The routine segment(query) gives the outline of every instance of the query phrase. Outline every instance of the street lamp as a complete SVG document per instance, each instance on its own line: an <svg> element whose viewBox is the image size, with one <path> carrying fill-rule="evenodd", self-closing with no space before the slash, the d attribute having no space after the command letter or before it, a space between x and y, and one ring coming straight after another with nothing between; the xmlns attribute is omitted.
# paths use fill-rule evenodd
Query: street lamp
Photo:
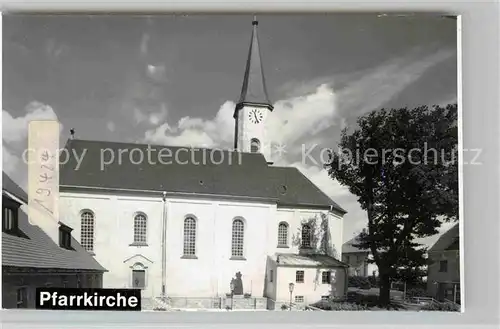
<svg viewBox="0 0 500 329"><path fill-rule="evenodd" d="M232 282L230 283L231 299L231 305L230 309L232 310L233 308L234 292L234 283Z"/></svg>
<svg viewBox="0 0 500 329"><path fill-rule="evenodd" d="M289 308L290 312L292 308L292 295L294 288L294 283L289 283L290 300L290 310Z"/></svg>

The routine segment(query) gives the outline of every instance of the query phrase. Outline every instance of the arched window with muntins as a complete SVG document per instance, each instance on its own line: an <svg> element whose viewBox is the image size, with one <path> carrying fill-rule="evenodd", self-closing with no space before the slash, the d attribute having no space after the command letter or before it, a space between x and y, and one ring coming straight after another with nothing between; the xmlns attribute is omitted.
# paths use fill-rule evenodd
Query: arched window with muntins
<svg viewBox="0 0 500 329"><path fill-rule="evenodd" d="M280 224L279 222L278 233L278 246L287 246L288 244L288 224L285 222L281 222Z"/></svg>
<svg viewBox="0 0 500 329"><path fill-rule="evenodd" d="M312 246L311 240L312 238L312 233L311 226L308 224L303 224L302 227L302 232L301 236L302 240L302 248L311 248Z"/></svg>
<svg viewBox="0 0 500 329"><path fill-rule="evenodd" d="M141 244L146 244L147 242L147 218L145 214L140 213L140 214L135 215L134 220L134 243Z"/></svg>
<svg viewBox="0 0 500 329"><path fill-rule="evenodd" d="M85 250L89 252L94 252L94 228L95 222L94 213L90 211L86 210L81 213L81 236L80 243Z"/></svg>
<svg viewBox="0 0 500 329"><path fill-rule="evenodd" d="M232 227L232 245L231 256L234 257L243 257L244 235L244 224L243 220L239 219L235 219L233 222Z"/></svg>
<svg viewBox="0 0 500 329"><path fill-rule="evenodd" d="M184 221L184 235L183 254L187 256L194 256L196 253L196 220L192 217L187 217Z"/></svg>
<svg viewBox="0 0 500 329"><path fill-rule="evenodd" d="M259 140L255 138L252 138L251 141L251 145L250 149L251 153L256 153L260 151L261 144Z"/></svg>

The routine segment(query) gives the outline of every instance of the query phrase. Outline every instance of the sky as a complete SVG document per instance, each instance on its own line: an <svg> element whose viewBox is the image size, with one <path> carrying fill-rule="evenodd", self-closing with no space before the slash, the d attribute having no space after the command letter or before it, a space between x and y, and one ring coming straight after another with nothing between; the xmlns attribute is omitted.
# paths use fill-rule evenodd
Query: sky
<svg viewBox="0 0 500 329"><path fill-rule="evenodd" d="M228 15L82 16L3 15L3 56L2 167L22 188L27 186L27 168L20 155L27 146L27 124L33 119L57 119L61 124L61 144L67 141L71 127L78 139L134 142L182 146L231 147L234 136L233 110L240 92L252 28L253 15ZM453 103L457 101L457 65L456 20L431 15L313 14L307 15L259 15L259 39L268 92L274 106L269 138L287 147L274 160L276 165L295 166L345 210L343 240L347 241L366 227L367 219L356 198L343 186L329 178L321 164L321 149L337 147L342 127L356 128L356 118L373 110ZM438 237L425 239L424 244L432 244ZM443 225L441 233L451 226Z"/></svg>

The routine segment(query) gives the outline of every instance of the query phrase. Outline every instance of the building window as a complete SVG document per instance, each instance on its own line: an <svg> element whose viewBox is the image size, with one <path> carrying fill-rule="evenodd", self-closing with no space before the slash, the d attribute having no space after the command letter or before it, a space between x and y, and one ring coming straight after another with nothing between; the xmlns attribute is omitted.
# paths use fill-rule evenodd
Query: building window
<svg viewBox="0 0 500 329"><path fill-rule="evenodd" d="M60 247L70 250L74 250L73 249L71 245L71 233L72 229L65 225L61 224L60 223L59 232L59 243Z"/></svg>
<svg viewBox="0 0 500 329"><path fill-rule="evenodd" d="M27 308L27 289L28 288L25 287L17 289L17 308Z"/></svg>
<svg viewBox="0 0 500 329"><path fill-rule="evenodd" d="M295 303L304 303L304 296L295 296Z"/></svg>
<svg viewBox="0 0 500 329"><path fill-rule="evenodd" d="M327 271L323 271L325 272L322 272L322 284L330 284L331 282L331 272Z"/></svg>
<svg viewBox="0 0 500 329"><path fill-rule="evenodd" d="M278 232L278 246L281 247L286 247L288 244L288 224L284 222L280 222L282 223L279 223Z"/></svg>
<svg viewBox="0 0 500 329"><path fill-rule="evenodd" d="M296 283L304 283L304 271L296 271Z"/></svg>
<svg viewBox="0 0 500 329"><path fill-rule="evenodd" d="M328 301L329 300L329 296L321 296L321 300L324 301Z"/></svg>
<svg viewBox="0 0 500 329"><path fill-rule="evenodd" d="M146 215L142 214L137 214L134 218L134 244L140 244L145 245L147 242L147 220Z"/></svg>
<svg viewBox="0 0 500 329"><path fill-rule="evenodd" d="M187 256L194 256L196 253L196 221L193 217L189 217L184 220L184 239L183 254Z"/></svg>
<svg viewBox="0 0 500 329"><path fill-rule="evenodd" d="M17 227L17 210L13 209L14 208L4 206L3 208L2 225L2 231L7 233L11 232L16 231Z"/></svg>
<svg viewBox="0 0 500 329"><path fill-rule="evenodd" d="M232 243L231 248L232 246L231 255L233 257L243 257L244 235L244 224L243 220L239 219L235 219L233 222L232 227Z"/></svg>
<svg viewBox="0 0 500 329"><path fill-rule="evenodd" d="M252 139L251 140L251 145L250 149L251 153L256 153L260 151L260 149L261 145L259 140L255 138L254 138Z"/></svg>
<svg viewBox="0 0 500 329"><path fill-rule="evenodd" d="M269 282L271 282L272 284L273 280L273 274L274 276L273 270L270 270L270 275Z"/></svg>
<svg viewBox="0 0 500 329"><path fill-rule="evenodd" d="M311 226L308 224L303 224L302 227L302 232L301 236L302 240L302 248L311 248L312 244L311 243L312 233Z"/></svg>
<svg viewBox="0 0 500 329"><path fill-rule="evenodd" d="M84 211L81 215L81 244L84 249L89 252L94 252L94 214L89 211Z"/></svg>
<svg viewBox="0 0 500 329"><path fill-rule="evenodd" d="M440 261L439 266L439 272L447 272L448 267L448 263L447 260L442 260L444 261Z"/></svg>

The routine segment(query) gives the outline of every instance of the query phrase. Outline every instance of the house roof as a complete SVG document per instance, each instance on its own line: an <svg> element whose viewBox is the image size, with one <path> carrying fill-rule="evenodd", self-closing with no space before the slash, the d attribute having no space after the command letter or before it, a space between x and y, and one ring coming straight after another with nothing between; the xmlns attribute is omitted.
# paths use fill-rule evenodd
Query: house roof
<svg viewBox="0 0 500 329"><path fill-rule="evenodd" d="M28 202L28 197L26 192L20 187L4 172L2 172L2 180L3 190L7 190L8 192L12 194L19 199L26 203Z"/></svg>
<svg viewBox="0 0 500 329"><path fill-rule="evenodd" d="M435 243L427 252L436 252L448 250L459 250L459 224L457 223L451 228L443 234L441 236Z"/></svg>
<svg viewBox="0 0 500 329"><path fill-rule="evenodd" d="M160 195L164 191L170 194L187 194L254 198L267 202L275 203L279 206L322 208L327 209L332 206L334 210L343 214L346 212L317 187L297 169L293 167L277 167L268 165L263 155L256 153L239 153L223 150L112 142L69 139L65 147L69 154L85 155L78 166L77 156L71 156L65 164L62 160L60 172L60 191L80 189L98 189L114 191L126 190L130 191L156 193ZM121 160L119 156L120 150L129 150L123 153ZM145 159L139 163L141 152ZM163 155L161 164L158 157L159 154ZM115 157L114 161L110 161L112 153ZM132 152L132 158L128 157Z"/></svg>
<svg viewBox="0 0 500 329"><path fill-rule="evenodd" d="M352 253L369 252L369 250L367 249L362 249L358 247L355 247L354 244L358 244L359 242L359 236L356 236L350 240L346 242L342 245L342 253Z"/></svg>
<svg viewBox="0 0 500 329"><path fill-rule="evenodd" d="M27 212L23 206L19 211L18 216L18 224L19 228L28 238L15 236L2 232L2 266L6 266L30 268L101 271L107 271L72 237L71 247L75 250L68 250L60 247L38 226L29 224ZM6 180L7 175L3 173L3 190L13 194L24 192L19 186L13 188L11 179Z"/></svg>
<svg viewBox="0 0 500 329"><path fill-rule="evenodd" d="M317 267L347 267L350 266L330 256L321 254L310 254L306 255L290 254L280 253L275 255L276 257L276 261L278 266L290 266Z"/></svg>
<svg viewBox="0 0 500 329"><path fill-rule="evenodd" d="M238 104L247 103L266 105L272 109L272 106L268 96L264 74L260 50L257 29L258 23L256 19L252 22L253 27L250 46L245 70L243 83L240 98Z"/></svg>

